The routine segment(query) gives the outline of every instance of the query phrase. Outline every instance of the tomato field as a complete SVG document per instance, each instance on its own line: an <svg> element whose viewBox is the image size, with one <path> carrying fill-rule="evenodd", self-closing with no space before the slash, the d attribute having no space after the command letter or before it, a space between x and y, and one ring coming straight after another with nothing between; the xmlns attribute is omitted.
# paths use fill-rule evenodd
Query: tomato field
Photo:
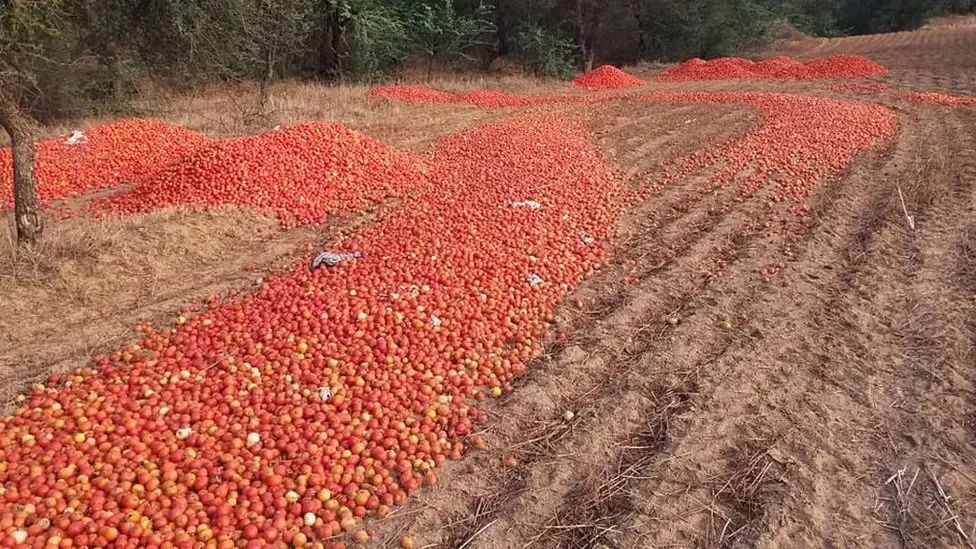
<svg viewBox="0 0 976 549"><path fill-rule="evenodd" d="M887 68L852 43L850 54L796 58L693 60L641 77L604 65L555 91L443 90L433 86L385 85L366 92L375 108L406 109L413 117L438 109L477 109L488 117L461 130L441 132L426 153L408 152L338 123L310 121L223 140L157 120L127 119L38 143L39 198L51 210L67 199L85 202L67 214L73 224L109 223L170 210L207 215L232 206L275 218L283 231L317 230L336 219L373 213L376 219L294 252L287 269L268 270L246 292L207 295L205 307L172 309L164 321L140 325L140 335L26 387L0 422L0 547L220 547L477 546L630 547L666 544L776 546L831 537L830 520L814 517L795 530L777 529L772 520L807 505L786 492L857 490L857 503L902 480L900 468L929 467L891 438L893 472L866 465L883 436L858 437L884 423L968 440L942 415L919 427L892 405L879 409L872 400L913 393L923 409L949 397L971 344L976 268L968 246L976 169L973 97L904 87L902 68ZM878 519L852 503L817 502L882 547L893 533L882 528L899 514L879 503ZM948 506L943 485L964 495L976 485L943 469L924 493ZM903 539L959 540L960 532L900 525ZM936 388L922 394L907 373L935 361L948 369L925 378ZM0 204L11 203L10 152L2 151ZM855 480L824 481L832 470L859 472ZM964 471L965 452L940 458ZM957 128L958 146L940 128ZM938 158L958 158L958 172Z"/></svg>

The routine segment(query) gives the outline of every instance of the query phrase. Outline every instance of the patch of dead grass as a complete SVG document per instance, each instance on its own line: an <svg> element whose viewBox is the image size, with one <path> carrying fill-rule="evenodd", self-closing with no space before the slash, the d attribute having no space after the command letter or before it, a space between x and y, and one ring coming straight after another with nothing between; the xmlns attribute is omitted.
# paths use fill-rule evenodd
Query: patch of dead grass
<svg viewBox="0 0 976 549"><path fill-rule="evenodd" d="M134 328L142 319L157 323L170 323L181 305L200 301L210 294L250 288L261 273L287 268L313 242L320 244L329 239L336 224L283 232L275 220L241 209L227 208L212 212L165 211L113 219L74 218L61 221L49 217L44 238L32 249L16 247L10 211L0 212L0 326L0 409L30 382L84 363L93 353L108 352L137 336ZM278 83L271 87L269 104L260 107L257 86L244 84L210 86L187 92L146 85L136 103L138 112L217 137L231 137L313 120L334 121L365 133L395 147L423 151L438 137L508 113L491 113L469 105L408 106L368 97L366 84L337 86L297 80ZM438 76L429 85L447 90L502 89L524 93L547 93L568 87L566 83L513 76ZM112 120L105 117L93 117L42 128L40 135L49 136ZM339 223L367 222L369 215Z"/></svg>
<svg viewBox="0 0 976 549"><path fill-rule="evenodd" d="M284 231L275 219L232 207L210 212L189 212L174 209L120 218L96 219L85 217L50 223L41 241L33 248L16 247L8 230L0 239L0 339L0 409L16 391L49 374L83 365L92 354L111 351L139 335L134 329L142 320L164 325L171 322L183 304L202 304L208 295L248 292L263 273L282 270L307 253L308 246L324 246L338 224ZM0 214L5 226L10 224L9 215Z"/></svg>
<svg viewBox="0 0 976 549"><path fill-rule="evenodd" d="M255 84L243 83L210 85L191 90L180 90L146 81L132 105L140 116L156 118L219 138L225 138L268 131L278 126L286 126L314 120L333 121L362 132L393 146L422 152L437 136L465 128L485 119L499 116L470 105L403 105L367 96L370 84L335 84L295 79L279 82L270 87L268 103L262 106L259 101L259 87ZM482 73L454 74L443 73L422 84L450 91L495 90L529 94L537 94L572 91L568 82L511 75L497 76ZM40 129L40 136L63 135L74 129L110 122L114 117L96 116L67 121Z"/></svg>

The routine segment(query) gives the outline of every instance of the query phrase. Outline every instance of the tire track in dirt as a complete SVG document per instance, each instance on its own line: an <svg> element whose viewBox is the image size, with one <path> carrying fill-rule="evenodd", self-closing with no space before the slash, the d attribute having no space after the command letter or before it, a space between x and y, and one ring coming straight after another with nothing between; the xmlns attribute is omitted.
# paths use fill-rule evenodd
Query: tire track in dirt
<svg viewBox="0 0 976 549"><path fill-rule="evenodd" d="M841 200L829 199L823 224L804 249L803 260L783 276L786 287L770 299L793 304L788 310L749 322L767 344L726 353L712 371L721 374L704 382L700 415L691 416L668 460L651 470L655 479L636 489L648 497L626 534L615 541L618 547L663 545L667 544L795 546L822 543L888 545L893 541L871 515L872 500L879 475L869 469L882 437L874 424L879 415L872 405L872 387L895 374L913 380L912 375L882 366L888 348L877 339L892 339L872 324L877 313L863 310L877 297L863 288L874 284L885 261L876 232L898 232L899 214L894 188L871 175L881 170L877 167L859 170L853 178L868 180L841 190ZM887 172L900 173L911 162L914 145L927 140L917 136L899 143L894 159L885 163ZM784 501L755 507L756 494ZM729 497L728 488L739 485L745 497ZM924 138L939 131L927 121ZM865 537L846 540L844 532ZM746 515L734 503L745 502ZM761 441L758 453L754 444L742 441ZM845 467L856 474L843 474Z"/></svg>
<svg viewBox="0 0 976 549"><path fill-rule="evenodd" d="M890 298L898 311L893 320L900 350L895 362L896 371L901 373L892 389L900 405L890 407L886 423L892 453L886 463L894 477L882 487L878 516L897 532L903 546L971 546L976 541L969 526L975 517L973 506L976 502L976 481L964 471L976 458L976 447L969 427L976 390L973 383L976 339L971 322L976 316L976 283L971 276L969 254L973 216L976 211L976 148L976 117L955 111L941 117L947 133L940 150L916 155L913 181L906 182L907 203L923 211L915 216L916 230L902 234L907 244L898 256L900 274L908 283L907 291L899 291ZM938 118L930 109L922 108L925 117ZM916 479L913 491L907 491L908 478Z"/></svg>
<svg viewBox="0 0 976 549"><path fill-rule="evenodd" d="M566 434L567 430L558 428L568 402L555 402L552 396L563 395L568 400L585 397L586 393L602 393L600 381L611 383L620 377L607 374L613 366L613 357L604 351L601 356L583 357L581 348L575 347L562 353L561 360L550 356L540 360L541 364L531 369L529 374L518 383L519 388L512 397L501 404L490 424L498 435L493 439L510 440L518 447L526 447L543 439L550 443ZM510 471L498 463L483 464L489 471L480 473L479 477L491 477L491 482L471 482L480 486L481 496L469 497L473 517L462 517L433 528L426 528L427 536L446 541L448 546L453 542L461 544L467 536L481 529L481 520L487 513L491 502L499 500L498 493L518 491L518 484L524 483L527 470L520 467L518 471ZM552 370L560 361L586 361L578 368L573 368L570 381ZM530 430L530 436L522 438L526 418L535 418L543 427L541 436ZM404 511L411 516L416 512L423 513L426 523L437 521L437 517L418 509ZM461 491L467 491L463 485L466 479L452 479L452 486ZM585 412L579 414L572 423L574 430L586 416ZM660 319L665 311L659 310L650 316ZM452 530L445 534L440 531L442 527ZM706 283L703 279L691 277L701 283ZM618 394L618 391L610 390L608 394ZM478 461L478 455L468 458ZM393 531L399 531L402 527L396 526ZM556 427L555 432L548 432L552 427ZM559 366L559 370L565 370L566 366ZM453 476L448 469L445 474ZM456 493L449 497L457 497Z"/></svg>
<svg viewBox="0 0 976 549"><path fill-rule="evenodd" d="M732 105L716 105L686 104L677 106L638 100L622 100L601 105L592 113L587 113L588 123L599 144L625 177L625 181L650 179L652 174L662 166L691 150L700 149L711 143L717 143L738 135L744 128L755 123L756 116L753 111ZM705 117L715 123L690 125L688 121L698 121ZM567 109L564 113L572 115L577 114ZM606 124L610 116L614 122ZM659 131L663 127L668 128L663 132Z"/></svg>
<svg viewBox="0 0 976 549"><path fill-rule="evenodd" d="M795 374L791 360L781 360L769 365L758 359L804 339L802 316L809 306L829 307L830 288L836 287L849 269L859 269L857 253L844 258L846 252L871 235L880 218L869 215L841 231L833 231L834 223L859 217L856 213L885 202L889 195L879 190L858 196L855 190L842 188L845 183L831 185L820 198L816 209L823 217L821 226L828 229L815 232L802 244L797 260L763 294L759 305L741 315L736 348L711 365L703 385L702 402L696 413L687 417L668 456L646 472L652 480L634 490L654 496L647 498L623 535L615 541L617 547L666 545L749 546L757 543L768 516L781 506L784 495L783 475L789 472L788 462L781 459L779 448L790 435L790 424L763 410L771 398L787 402L797 391L779 388ZM732 303L718 303L718 310L728 310ZM736 288L730 285L721 290L734 295ZM787 288L806 287L799 293Z"/></svg>
<svg viewBox="0 0 976 549"><path fill-rule="evenodd" d="M128 279L128 292L112 296L107 307L97 289L82 287L78 297L85 305L106 307L96 322L84 307L57 318L70 327L35 341L3 341L0 347L0 410L10 408L16 394L56 372L67 371L86 361L94 354L114 351L139 334L132 328L147 319L158 326L171 323L178 308L188 303L202 303L209 294L238 295L251 291L263 273L285 269L307 253L306 246L331 242L339 235L370 225L394 200L365 214L337 218L322 226L283 231L275 220L230 208L217 213L195 212L164 212L120 220L102 231L112 230L131 241L110 253L101 250L101 262L111 262L116 254L125 254L135 242L144 242L143 249L153 249L163 267L183 255L183 266L205 271L206 276L167 278L164 285L158 278L177 268L155 270L139 264L121 277L143 279L137 287ZM73 262L83 269L101 241L97 237L84 235L80 243L93 247L79 252ZM0 306L16 311L18 292L0 297ZM219 248L224 252L218 260L202 261L194 256ZM253 231L241 236L230 224L248 223ZM209 235L213 242L208 246L192 246L203 235ZM55 256L65 255L58 250L44 250L40 251ZM46 284L58 284L58 280L50 280ZM0 333L5 322L0 319Z"/></svg>
<svg viewBox="0 0 976 549"><path fill-rule="evenodd" d="M650 344L650 340L630 349L634 342L620 339L635 330L660 323L672 306L663 306L648 298L660 286L677 281L687 285L683 291L670 291L680 296L673 300L669 295L663 299L680 303L691 299L710 283L699 276L702 257L709 258L709 250L722 249L721 243L729 242L728 251L733 253L723 260L732 263L738 259L734 252L754 239L758 233L755 220L763 218L763 210L776 186L768 185L738 208L724 211L704 234L691 239L690 253L678 254L674 268L642 281L642 285L631 293L632 301L610 316L606 323L615 327L609 333L587 345L603 366L597 374L609 376L597 388L582 395L599 394L595 411L585 410L576 417L623 418L628 410L638 411L652 408L645 395L694 392L694 386L665 384L662 390L655 389L654 378L642 367L646 361L625 360L628 352L639 357ZM513 520L520 522L530 515L539 523L545 522L560 500L584 479L578 478L579 467L570 462L556 464L554 473L547 470L548 462L532 460L503 480L503 488L476 500L467 516L456 521L454 532L448 537L447 545L461 545L477 533L506 547L518 541L503 537L519 530ZM574 424L571 436L565 436L566 429L555 429L556 436L542 432L525 440L536 442L544 439L548 445L562 438L557 448L547 447L548 453L558 455L564 454L563 448L577 448L591 440L596 440L596 447L585 447L578 453L587 456L600 455L600 450L620 437L630 438L632 429L627 424L639 425L641 420L629 418L611 427L616 436L601 432L598 437L587 436L604 425L581 427L578 422ZM717 321L703 314L696 321L712 333L715 343L714 354L704 343L699 347L691 346L680 355L680 359L692 361L691 368L675 368L694 372L724 352L723 334L715 329ZM526 503L509 501L502 510L486 503L501 500L500 494L519 491L527 486L530 494L548 494ZM746 281L736 281L735 286L744 286L770 257L760 255L741 270ZM551 388L535 396L562 395L565 400L573 401L573 393L549 381L547 374L543 372ZM577 370L572 364L587 359L580 348L575 349L579 356L563 357L569 369ZM549 428L558 425L559 405L549 409ZM498 421L526 416L521 410L507 410ZM738 293L741 307L755 301L748 290ZM723 193L736 193L738 184L729 184L722 189ZM711 205L729 199L716 193L712 195ZM606 364L625 362L605 374ZM710 207L700 206L694 213L710 211ZM775 255L775 248L765 246L764 250ZM779 204L780 213L785 213L786 204ZM700 363L694 364L697 355L702 357ZM624 353L614 351L618 347L625 348ZM525 393L528 389L522 386L518 393ZM700 333L694 339L701 343ZM538 413L532 417L547 417ZM514 430L502 428L502 433Z"/></svg>
<svg viewBox="0 0 976 549"><path fill-rule="evenodd" d="M636 503L650 491L636 486L648 478L647 467L620 467L618 463L632 463L635 444L621 444L619 453L607 460L611 466L583 483L567 497L560 512L544 529L561 533L549 540L550 544L562 547L586 547L597 541L620 547L645 546L640 536L615 544L611 538L622 533L615 525L627 524L627 515L640 506ZM767 457L765 439L754 439L743 445L719 452L713 459L728 461L734 473L722 478L714 487L710 507L724 506L726 519L716 525L714 520L706 529L715 538L740 538L755 515L759 514L770 489L770 480L782 474L782 467ZM716 325L716 311L726 311L738 324L762 313L768 307L767 300L758 295L762 289L748 289L750 276L774 248L767 246L754 252L747 260L730 266L729 275L720 279L700 297L697 304L690 307L698 325L662 345L645 362L650 365L694 353L697 348L708 345L709 327ZM700 377L706 379L715 378L715 372L735 366L738 361L729 356L746 354L766 339L759 330L752 330L748 337L738 341L728 340L722 352L713 355L699 367ZM657 456L645 456L636 463L661 462L666 463L677 458L669 447L667 452ZM700 395L693 409L703 406L708 397ZM637 431L631 434L633 440L641 440L646 431ZM666 377L667 373L650 370L647 376ZM702 536L701 543L709 545L708 536ZM828 209L832 200L817 209ZM651 417L661 417L652 409ZM682 328L694 323L682 322ZM679 459L690 453L678 453Z"/></svg>
<svg viewBox="0 0 976 549"><path fill-rule="evenodd" d="M612 366L596 389L581 398L564 391L561 396L582 420L555 445L551 439L533 455L558 457L551 460L531 459L519 473L534 498L509 502L503 514L486 532L491 542L479 542L471 546L520 546L525 533L521 526L545 524L565 500L577 508L580 495L587 492L593 471L608 460L607 450L632 439L630 446L644 446L652 450L667 431L665 419L693 405L699 371L727 350L727 337L707 315L685 322L687 326L701 325L708 334L696 334L698 344L666 356L650 351L669 336L668 330L656 331L647 327L661 326L664 314L676 301L679 308L697 308L689 305L712 283L710 279L664 272L660 276L648 277L633 293L644 297L654 288L674 278L689 280L687 288L669 289L669 294L657 299L623 300L626 304L611 314L606 323L612 326L601 337L591 340L563 356L566 368L572 368L578 353L599 357ZM707 247L678 256L676 263L694 263L704 254ZM640 461L642 452L619 459L619 466L625 470ZM740 294L744 303L750 299L750 290ZM717 230L715 240L726 237ZM567 530L564 523L551 527ZM683 267L675 267L680 272L686 272ZM581 532L573 532L574 539Z"/></svg>

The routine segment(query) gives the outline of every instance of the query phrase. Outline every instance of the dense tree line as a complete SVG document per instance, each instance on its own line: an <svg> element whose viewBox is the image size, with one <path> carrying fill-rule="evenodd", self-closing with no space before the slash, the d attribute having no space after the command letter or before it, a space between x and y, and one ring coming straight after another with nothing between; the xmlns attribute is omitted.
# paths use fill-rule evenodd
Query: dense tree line
<svg viewBox="0 0 976 549"><path fill-rule="evenodd" d="M267 100L267 84L281 77L295 76L334 81L377 78L409 60L421 61L429 76L434 65L460 62L470 67L488 66L498 58L513 59L529 72L562 77L600 61L623 63L646 59L667 60L728 55L766 40L775 22L788 22L813 35L837 35L912 29L935 13L973 13L976 0L0 0L0 125L7 131L15 150L17 218L20 237L28 241L41 232L41 221L32 192L32 119L52 119L87 113L100 108L118 109L139 79L151 74L186 86L208 81L260 81L260 102Z"/></svg>
<svg viewBox="0 0 976 549"><path fill-rule="evenodd" d="M585 68L597 61L624 63L643 59L670 60L728 55L767 39L773 22L786 21L816 36L905 30L917 27L929 16L944 12L973 12L976 0L0 0L0 81L10 96L40 115L63 115L122 98L136 79L147 74L170 76L184 82L239 79L269 81L285 76L305 76L323 79L371 79L412 57L423 60L427 65L462 60L472 65L487 64L500 55L514 59L533 72L558 75Z"/></svg>

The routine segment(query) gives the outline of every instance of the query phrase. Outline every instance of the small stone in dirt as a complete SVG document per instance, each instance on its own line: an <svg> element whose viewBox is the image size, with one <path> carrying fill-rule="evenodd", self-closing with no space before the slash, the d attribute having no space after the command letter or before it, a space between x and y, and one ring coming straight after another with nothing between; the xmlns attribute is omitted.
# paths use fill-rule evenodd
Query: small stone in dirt
<svg viewBox="0 0 976 549"><path fill-rule="evenodd" d="M566 410L563 415L563 419L568 422L573 420L575 416L574 412L570 410Z"/></svg>
<svg viewBox="0 0 976 549"><path fill-rule="evenodd" d="M726 320L721 323L721 328L726 330L730 330L734 327L733 326L731 322L727 320Z"/></svg>
<svg viewBox="0 0 976 549"><path fill-rule="evenodd" d="M512 455L510 455L505 458L503 462L506 467L513 468L517 467L519 463L516 457Z"/></svg>
<svg viewBox="0 0 976 549"><path fill-rule="evenodd" d="M675 317L671 317L666 320L666 321L669 325L674 326L678 324L680 320L679 318Z"/></svg>

